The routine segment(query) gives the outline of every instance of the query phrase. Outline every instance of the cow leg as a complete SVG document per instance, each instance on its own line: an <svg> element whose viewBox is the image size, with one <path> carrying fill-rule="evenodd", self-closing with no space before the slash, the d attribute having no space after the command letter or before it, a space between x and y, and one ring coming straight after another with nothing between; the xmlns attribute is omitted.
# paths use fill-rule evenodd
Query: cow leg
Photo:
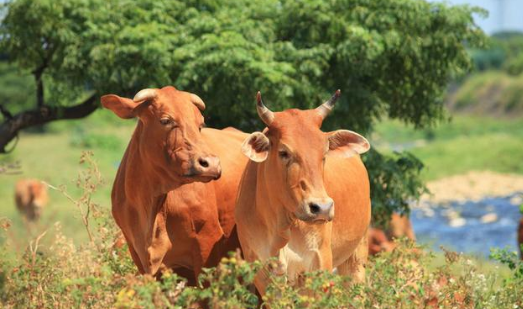
<svg viewBox="0 0 523 309"><path fill-rule="evenodd" d="M254 279L254 284L256 288L256 289L260 295L260 299L265 295L266 289L268 285L269 281L268 270L264 268L262 268L256 275Z"/></svg>
<svg viewBox="0 0 523 309"><path fill-rule="evenodd" d="M137 253L134 249L134 248L130 242L128 242L128 248L132 258L140 273L140 274L144 274L145 272L140 259Z"/></svg>
<svg viewBox="0 0 523 309"><path fill-rule="evenodd" d="M368 255L368 238L366 233L356 248L353 254L345 261L337 267L338 271L340 275L350 276L354 283L363 283L365 280L365 265L367 261Z"/></svg>

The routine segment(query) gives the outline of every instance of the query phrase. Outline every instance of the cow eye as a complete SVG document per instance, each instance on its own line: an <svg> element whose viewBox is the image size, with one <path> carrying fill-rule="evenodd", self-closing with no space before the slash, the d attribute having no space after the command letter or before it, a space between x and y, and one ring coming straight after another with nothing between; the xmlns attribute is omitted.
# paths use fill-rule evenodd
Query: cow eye
<svg viewBox="0 0 523 309"><path fill-rule="evenodd" d="M288 152L284 150L280 150L282 151L279 151L279 154L280 158L284 159L288 159L290 157Z"/></svg>
<svg viewBox="0 0 523 309"><path fill-rule="evenodd" d="M166 117L165 118L161 118L160 121L161 125L166 126L178 127L177 126L175 122L172 118Z"/></svg>

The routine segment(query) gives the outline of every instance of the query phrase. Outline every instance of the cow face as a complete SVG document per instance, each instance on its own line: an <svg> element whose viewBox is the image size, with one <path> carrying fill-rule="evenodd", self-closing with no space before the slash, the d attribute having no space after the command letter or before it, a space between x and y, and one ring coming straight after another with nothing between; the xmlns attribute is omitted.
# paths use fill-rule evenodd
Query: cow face
<svg viewBox="0 0 523 309"><path fill-rule="evenodd" d="M204 125L204 120L200 111L204 110L205 106L202 100L194 94L177 90L173 87L165 87L161 89L145 89L139 92L132 100L114 95L106 95L101 98L102 105L111 110L122 119L138 117L140 122L134 138L138 138L141 159L149 162L152 166L153 172L158 173L163 177L176 182L208 181L219 178L221 174L221 168L219 160L216 156L212 155L207 147L202 141L201 129Z"/></svg>
<svg viewBox="0 0 523 309"><path fill-rule="evenodd" d="M263 132L256 132L250 135L244 142L242 149L243 153L255 162L264 162L262 169L267 186L272 190L277 190L277 195L280 200L272 202L283 205L289 213L297 219L308 222L322 222L331 221L334 216L334 202L327 194L324 185L324 167L327 157L332 155L348 157L366 152L370 147L368 141L360 135L354 132L346 130L339 130L327 133L321 131L320 127L325 116L323 104L321 109L307 110L300 110L294 109L273 113L265 108L258 93L258 111L260 116L269 127Z"/></svg>

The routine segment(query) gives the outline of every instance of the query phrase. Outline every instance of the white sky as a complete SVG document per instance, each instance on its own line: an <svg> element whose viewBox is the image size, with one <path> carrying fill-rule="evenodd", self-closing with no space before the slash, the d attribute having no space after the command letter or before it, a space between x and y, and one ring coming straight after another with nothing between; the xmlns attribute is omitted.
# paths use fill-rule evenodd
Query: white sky
<svg viewBox="0 0 523 309"><path fill-rule="evenodd" d="M523 0L444 0L428 0L432 2L447 2L453 4L467 4L481 7L489 11L489 16L485 19L476 17L477 24L482 27L484 31L490 34L500 31L515 30L523 31Z"/></svg>

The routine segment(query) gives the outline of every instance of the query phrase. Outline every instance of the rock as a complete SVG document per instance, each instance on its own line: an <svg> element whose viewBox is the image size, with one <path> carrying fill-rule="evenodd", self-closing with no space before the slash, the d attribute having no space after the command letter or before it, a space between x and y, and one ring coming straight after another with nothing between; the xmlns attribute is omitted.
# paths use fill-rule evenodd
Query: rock
<svg viewBox="0 0 523 309"><path fill-rule="evenodd" d="M429 208L424 208L423 210L422 208L423 216L426 217L433 217L435 213L433 209Z"/></svg>
<svg viewBox="0 0 523 309"><path fill-rule="evenodd" d="M463 218L460 217L456 218L450 219L449 224L449 226L454 227L454 228L461 227L465 225L466 225L466 220Z"/></svg>
<svg viewBox="0 0 523 309"><path fill-rule="evenodd" d="M513 206L518 206L522 204L523 204L523 198L519 195L515 195L517 196L513 196L510 200L510 204L515 205Z"/></svg>
<svg viewBox="0 0 523 309"><path fill-rule="evenodd" d="M457 219L461 217L461 216L458 212L453 209L446 209L442 214L450 220Z"/></svg>
<svg viewBox="0 0 523 309"><path fill-rule="evenodd" d="M492 223L498 220L498 217L496 213L490 213L483 215L480 220L483 223Z"/></svg>

